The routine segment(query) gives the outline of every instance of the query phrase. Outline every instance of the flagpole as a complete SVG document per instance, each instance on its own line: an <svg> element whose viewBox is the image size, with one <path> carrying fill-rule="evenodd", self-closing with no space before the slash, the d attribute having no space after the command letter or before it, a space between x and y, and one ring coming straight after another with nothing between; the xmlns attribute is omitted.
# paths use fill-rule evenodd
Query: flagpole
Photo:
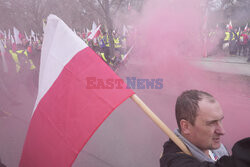
<svg viewBox="0 0 250 167"><path fill-rule="evenodd" d="M160 129L175 143L183 152L189 155L193 155L190 152L181 140L174 134L172 130L167 127L151 110L136 94L134 94L130 97L145 113L146 114L147 114Z"/></svg>

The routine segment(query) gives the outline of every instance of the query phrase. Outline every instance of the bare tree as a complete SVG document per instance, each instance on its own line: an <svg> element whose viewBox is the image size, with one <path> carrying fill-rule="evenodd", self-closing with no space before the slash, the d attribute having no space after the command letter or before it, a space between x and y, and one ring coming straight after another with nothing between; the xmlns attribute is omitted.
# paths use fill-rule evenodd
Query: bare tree
<svg viewBox="0 0 250 167"><path fill-rule="evenodd" d="M117 13L122 12L126 15L128 4L129 4L139 11L143 4L144 0L69 0L7 0L0 0L0 22L1 20L0 29L6 29L11 28L14 26L18 28L19 30L28 32L32 29L37 32L42 32L42 20L46 18L50 14L55 14L62 19L69 25L73 28L77 28L78 30L82 30L82 28L91 25L93 21L98 22L106 27L110 35L113 30L113 21L115 17L118 17Z"/></svg>
<svg viewBox="0 0 250 167"><path fill-rule="evenodd" d="M105 26L108 36L110 44L110 56L113 57L114 55L114 43L112 39L112 33L114 29L113 24L113 19L116 14L122 6L124 3L128 3L128 1L126 0L81 0L82 5L85 6L85 13L89 15L93 15L95 21L95 19L99 19Z"/></svg>
<svg viewBox="0 0 250 167"><path fill-rule="evenodd" d="M210 17L209 18L210 26L215 26L216 24L220 24L224 26L229 23L229 19L230 20L232 21L234 26L242 26L246 25L247 22L250 22L250 1L248 0L208 0L209 15Z"/></svg>

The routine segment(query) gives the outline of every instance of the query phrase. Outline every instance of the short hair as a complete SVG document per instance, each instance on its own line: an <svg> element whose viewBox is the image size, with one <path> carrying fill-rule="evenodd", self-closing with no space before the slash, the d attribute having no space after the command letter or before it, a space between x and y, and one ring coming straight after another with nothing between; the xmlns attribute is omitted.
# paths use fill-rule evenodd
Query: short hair
<svg viewBox="0 0 250 167"><path fill-rule="evenodd" d="M203 101L201 100L206 99L210 102L213 103L216 101L214 97L210 94L206 92L198 90L186 90L188 91L184 91L177 99L175 107L175 111L177 124L179 129L181 130L180 122L182 119L186 120L192 124L193 125L194 125L197 114L197 112L199 109L199 101Z"/></svg>

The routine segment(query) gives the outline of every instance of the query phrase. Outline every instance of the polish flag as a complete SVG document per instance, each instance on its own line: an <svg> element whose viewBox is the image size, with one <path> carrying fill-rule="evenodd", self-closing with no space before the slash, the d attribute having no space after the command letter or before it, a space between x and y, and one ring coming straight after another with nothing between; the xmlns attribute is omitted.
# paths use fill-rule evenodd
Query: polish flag
<svg viewBox="0 0 250 167"><path fill-rule="evenodd" d="M232 23L231 19L228 25L228 29L231 30L232 30L233 26Z"/></svg>
<svg viewBox="0 0 250 167"><path fill-rule="evenodd" d="M37 41L35 33L32 29L31 32L31 37L33 37L34 41Z"/></svg>
<svg viewBox="0 0 250 167"><path fill-rule="evenodd" d="M247 31L248 27L248 23L247 23L244 29L244 31Z"/></svg>
<svg viewBox="0 0 250 167"><path fill-rule="evenodd" d="M100 33L100 29L101 25L99 25L96 29L92 30L88 37L88 41L89 41L99 36L101 32Z"/></svg>
<svg viewBox="0 0 250 167"><path fill-rule="evenodd" d="M13 28L14 36L16 44L22 44L20 36L20 33L18 29L14 27Z"/></svg>
<svg viewBox="0 0 250 167"><path fill-rule="evenodd" d="M29 127L24 145L19 167L68 167L72 165L79 153L97 129L112 112L112 111L134 93L132 90L128 89L126 85L99 56L86 45L64 22L54 15L50 15L47 20L42 50L39 80L39 90L32 118Z"/></svg>

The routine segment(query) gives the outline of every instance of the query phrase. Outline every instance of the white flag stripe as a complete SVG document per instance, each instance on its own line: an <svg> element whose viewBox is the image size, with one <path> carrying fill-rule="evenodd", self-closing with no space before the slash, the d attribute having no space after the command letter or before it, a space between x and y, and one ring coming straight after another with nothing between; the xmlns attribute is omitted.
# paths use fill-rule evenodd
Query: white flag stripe
<svg viewBox="0 0 250 167"><path fill-rule="evenodd" d="M55 15L49 15L47 20L48 20L46 27L45 26L44 41L42 46L41 59L40 70L39 81L39 85L38 96L35 105L34 110L41 99L52 85L58 77L66 64L72 59L74 55L84 48L89 47L67 26L64 25L66 24ZM67 57L61 57L57 55L67 55ZM72 35L76 39L72 41ZM61 41L60 45L57 41Z"/></svg>

